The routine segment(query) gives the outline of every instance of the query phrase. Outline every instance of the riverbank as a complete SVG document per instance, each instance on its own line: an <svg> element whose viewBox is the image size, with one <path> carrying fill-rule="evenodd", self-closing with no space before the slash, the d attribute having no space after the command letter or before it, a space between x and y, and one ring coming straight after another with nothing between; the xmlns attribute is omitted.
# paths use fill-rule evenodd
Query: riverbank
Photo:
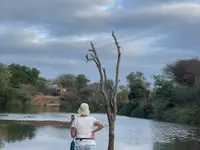
<svg viewBox="0 0 200 150"><path fill-rule="evenodd" d="M39 127L44 126L48 126L61 127L65 127L69 128L71 126L71 122L70 121L66 122L60 121L53 121L49 120L41 121L31 121L28 120L24 121L20 121L20 123L27 125L38 126Z"/></svg>
<svg viewBox="0 0 200 150"><path fill-rule="evenodd" d="M127 102L118 102L118 115L122 115L124 116L140 118L157 120L161 121L170 122L181 124L185 124L199 126L200 124L200 111L199 106L195 105L189 105L180 107L168 108L169 109L156 110L156 106L151 104L140 105L137 103L129 101L125 101ZM37 107L37 110L33 110L33 112L40 112L44 111L42 107L45 107L47 113L49 111L51 112L55 108L56 108L55 112L59 112L61 108L62 109L66 111L64 112L72 112L76 113L77 110L81 102L82 101L71 101L61 97L57 96L55 96L35 95L32 99L31 107ZM97 101L93 101L89 100L83 102L87 102L90 106L91 112L98 113L100 113L105 112L105 108L102 103L101 106ZM16 110L11 110L12 114L13 113L20 111L21 110L14 111ZM26 112L26 109L22 111ZM22 108L25 109L27 108Z"/></svg>
<svg viewBox="0 0 200 150"><path fill-rule="evenodd" d="M58 127L62 127L69 128L71 126L71 122L69 121L57 121L47 120L43 121L39 120L40 121L25 120L19 120L15 121L17 120L13 121L17 124L32 126L40 127L49 126ZM4 126L1 122L11 122L14 120L0 120L0 126L2 129L5 125Z"/></svg>
<svg viewBox="0 0 200 150"><path fill-rule="evenodd" d="M56 107L60 107L60 100L59 96L50 96L40 95L37 95L33 96L33 101L31 105L36 106L47 106Z"/></svg>
<svg viewBox="0 0 200 150"><path fill-rule="evenodd" d="M174 107L162 109L157 109L155 103L154 105L148 104L141 106L134 102L128 102L126 103L119 103L118 106L118 114L125 116L132 117L147 119L149 119L161 121L175 123L186 125L200 126L200 107L197 105L193 104L187 105L180 107Z"/></svg>

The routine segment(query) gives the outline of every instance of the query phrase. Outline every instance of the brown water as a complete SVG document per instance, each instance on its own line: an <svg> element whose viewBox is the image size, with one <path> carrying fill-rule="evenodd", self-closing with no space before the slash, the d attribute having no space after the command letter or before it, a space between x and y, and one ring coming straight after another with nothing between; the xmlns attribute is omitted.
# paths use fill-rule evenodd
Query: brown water
<svg viewBox="0 0 200 150"><path fill-rule="evenodd" d="M200 129L194 127L175 124L142 119L131 118L127 117L119 116L118 115L116 123L116 144L116 150L200 150ZM67 128L61 128L49 126L41 127L30 126L22 124L16 120L51 120L66 121L70 120L71 113L53 112L42 112L38 113L31 113L27 114L21 113L2 113L0 116L0 138L1 136L0 146L4 150L65 150L69 150L69 146L71 141L70 134L70 130ZM108 137L108 133L107 120L106 115L100 114L90 114L103 122L107 125L103 130L103 131L96 134L96 141L97 143L96 150L106 150L107 146Z"/></svg>

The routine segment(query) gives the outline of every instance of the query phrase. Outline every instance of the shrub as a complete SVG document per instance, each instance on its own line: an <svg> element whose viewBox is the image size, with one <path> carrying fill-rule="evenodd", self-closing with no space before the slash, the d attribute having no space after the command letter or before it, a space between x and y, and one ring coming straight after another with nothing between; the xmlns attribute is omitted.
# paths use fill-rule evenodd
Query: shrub
<svg viewBox="0 0 200 150"><path fill-rule="evenodd" d="M25 105L30 103L32 100L32 96L28 93L22 90L14 88L8 88L5 95L4 94L5 98L5 106L8 107L21 107Z"/></svg>
<svg viewBox="0 0 200 150"><path fill-rule="evenodd" d="M32 101L32 97L30 93L29 95L29 93L22 90L17 89L17 95L16 99L17 99L21 101L23 105L27 105L28 104Z"/></svg>
<svg viewBox="0 0 200 150"><path fill-rule="evenodd" d="M194 125L200 124L200 106L196 105L193 105L187 108L187 123Z"/></svg>
<svg viewBox="0 0 200 150"><path fill-rule="evenodd" d="M139 117L143 118L144 116L144 112L142 107L140 106L139 106L134 109L133 110L131 113L131 117L138 117L141 118Z"/></svg>
<svg viewBox="0 0 200 150"><path fill-rule="evenodd" d="M181 108L177 107L177 108L170 109L164 112L163 116L163 120L171 122L181 123L185 123L183 124L187 123L188 111L188 109L186 108Z"/></svg>
<svg viewBox="0 0 200 150"><path fill-rule="evenodd" d="M10 100L6 103L6 107L7 109L15 107L23 107L23 105L21 101L17 99L15 100Z"/></svg>
<svg viewBox="0 0 200 150"><path fill-rule="evenodd" d="M200 124L200 107L197 105L187 105L189 106L182 107L178 107L165 111L163 116L163 120L173 122L185 124L195 125Z"/></svg>
<svg viewBox="0 0 200 150"><path fill-rule="evenodd" d="M119 104L121 105L117 105L121 107L118 107L118 114L127 116L131 116L131 114L134 108L135 108L139 105L137 103L133 102L125 102L123 103L123 102Z"/></svg>

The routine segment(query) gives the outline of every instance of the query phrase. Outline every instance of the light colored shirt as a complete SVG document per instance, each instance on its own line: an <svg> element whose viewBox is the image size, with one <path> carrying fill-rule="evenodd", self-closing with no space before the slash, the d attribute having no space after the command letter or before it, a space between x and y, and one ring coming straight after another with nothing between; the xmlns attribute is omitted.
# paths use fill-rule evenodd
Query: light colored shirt
<svg viewBox="0 0 200 150"><path fill-rule="evenodd" d="M90 116L85 116L87 117L76 117L71 126L72 127L76 128L76 138L91 138L91 134L94 129L95 129L94 124L96 120L95 118ZM95 140L85 139L81 140L83 141L77 140L76 140L78 145L96 145L96 144Z"/></svg>

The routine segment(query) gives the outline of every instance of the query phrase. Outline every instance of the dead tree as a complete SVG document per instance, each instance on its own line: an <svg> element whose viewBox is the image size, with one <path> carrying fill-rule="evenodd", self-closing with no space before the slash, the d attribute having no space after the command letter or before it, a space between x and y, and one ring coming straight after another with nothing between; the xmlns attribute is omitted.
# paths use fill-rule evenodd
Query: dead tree
<svg viewBox="0 0 200 150"><path fill-rule="evenodd" d="M114 150L114 146L115 134L114 132L115 128L115 123L117 112L117 100L119 77L119 68L121 56L121 53L119 44L115 35L113 31L112 34L112 36L114 40L117 50L118 54L116 68L116 74L114 83L114 87L111 86L108 81L106 72L105 68L103 68L100 60L97 53L94 45L93 42L90 42L91 45L91 49L88 50L91 52L90 57L87 55L86 56L86 60L87 62L91 61L95 62L96 65L100 75L100 88L99 90L102 94L104 96L105 104L106 111L109 125L109 137L108 150ZM105 89L109 89L109 95L108 93Z"/></svg>

